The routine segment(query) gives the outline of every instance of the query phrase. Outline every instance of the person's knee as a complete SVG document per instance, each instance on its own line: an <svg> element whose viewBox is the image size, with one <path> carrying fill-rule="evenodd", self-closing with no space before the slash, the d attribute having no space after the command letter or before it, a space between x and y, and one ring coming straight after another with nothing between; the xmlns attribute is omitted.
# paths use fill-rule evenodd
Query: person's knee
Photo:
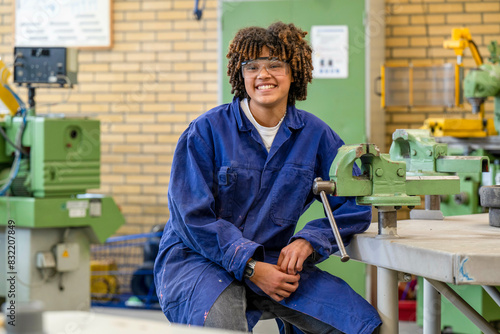
<svg viewBox="0 0 500 334"><path fill-rule="evenodd" d="M245 291L245 287L238 282L233 282L220 295L210 309L205 319L204 326L208 327L239 331L248 331L248 326L246 316L246 307L247 307Z"/></svg>

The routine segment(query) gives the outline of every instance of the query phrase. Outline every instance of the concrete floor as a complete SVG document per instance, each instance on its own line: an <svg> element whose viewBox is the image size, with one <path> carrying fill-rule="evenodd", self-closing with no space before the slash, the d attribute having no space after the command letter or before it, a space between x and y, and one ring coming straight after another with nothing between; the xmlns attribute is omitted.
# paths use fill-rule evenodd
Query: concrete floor
<svg viewBox="0 0 500 334"><path fill-rule="evenodd" d="M148 319L155 321L168 322L168 321L161 311L153 310L132 309L97 307L91 309L98 313L106 314L129 317L137 317L143 319ZM258 323L254 329L253 334L279 334L275 320L263 320ZM399 322L399 334L422 334L423 332L422 328L418 326L415 322Z"/></svg>

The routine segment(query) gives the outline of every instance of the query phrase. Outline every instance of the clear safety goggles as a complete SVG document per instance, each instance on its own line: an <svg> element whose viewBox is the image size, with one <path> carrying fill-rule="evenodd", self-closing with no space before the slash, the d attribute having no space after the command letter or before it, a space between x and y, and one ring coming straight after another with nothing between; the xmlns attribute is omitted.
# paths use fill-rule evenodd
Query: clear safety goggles
<svg viewBox="0 0 500 334"><path fill-rule="evenodd" d="M244 78L255 78L262 70L265 67L268 73L273 76L286 76L289 70L289 66L287 62L281 61L276 58L274 59L270 59L267 57L262 57L252 60L242 62L242 74Z"/></svg>

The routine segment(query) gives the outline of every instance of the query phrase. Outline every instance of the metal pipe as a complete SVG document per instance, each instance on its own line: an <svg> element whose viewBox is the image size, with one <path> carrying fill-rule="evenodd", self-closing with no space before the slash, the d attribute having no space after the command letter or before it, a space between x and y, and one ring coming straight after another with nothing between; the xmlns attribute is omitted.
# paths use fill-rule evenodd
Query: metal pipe
<svg viewBox="0 0 500 334"><path fill-rule="evenodd" d="M399 329L398 316L399 312L398 305L398 278L397 271L392 270L380 267L377 267L377 309L383 323L380 330L380 334L397 334Z"/></svg>
<svg viewBox="0 0 500 334"><path fill-rule="evenodd" d="M440 196L438 195L425 195L425 210L440 210Z"/></svg>
<svg viewBox="0 0 500 334"><path fill-rule="evenodd" d="M343 262L347 262L350 258L346 251L340 234L337 226L330 206L325 191L320 191L320 196L322 201L329 221L337 244L338 245L341 256L341 261Z"/></svg>
<svg viewBox="0 0 500 334"><path fill-rule="evenodd" d="M392 206L386 206L382 207L377 207L378 211L378 236L384 236L397 237L397 213L396 209Z"/></svg>
<svg viewBox="0 0 500 334"><path fill-rule="evenodd" d="M484 284L483 288L491 297L500 307L500 291L499 291L493 286L485 286Z"/></svg>
<svg viewBox="0 0 500 334"><path fill-rule="evenodd" d="M424 278L423 292L424 296L423 301L423 334L441 334L441 296L439 292Z"/></svg>
<svg viewBox="0 0 500 334"><path fill-rule="evenodd" d="M487 334L498 334L498 331L464 300L452 289L447 285L445 283L427 278L427 281L456 307L484 333Z"/></svg>

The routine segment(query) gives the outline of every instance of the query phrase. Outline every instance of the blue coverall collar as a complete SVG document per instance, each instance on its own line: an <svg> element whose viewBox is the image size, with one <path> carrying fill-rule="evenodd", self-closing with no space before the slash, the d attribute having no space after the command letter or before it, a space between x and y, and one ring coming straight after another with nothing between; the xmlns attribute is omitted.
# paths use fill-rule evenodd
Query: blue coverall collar
<svg viewBox="0 0 500 334"><path fill-rule="evenodd" d="M302 117L298 111L295 106L287 105L287 114L284 120L285 125L289 128L296 130L300 129L305 126ZM253 127L250 121L245 117L243 117L243 111L240 106L240 100L238 97L234 97L231 106L237 121L238 127L240 131L250 131Z"/></svg>

